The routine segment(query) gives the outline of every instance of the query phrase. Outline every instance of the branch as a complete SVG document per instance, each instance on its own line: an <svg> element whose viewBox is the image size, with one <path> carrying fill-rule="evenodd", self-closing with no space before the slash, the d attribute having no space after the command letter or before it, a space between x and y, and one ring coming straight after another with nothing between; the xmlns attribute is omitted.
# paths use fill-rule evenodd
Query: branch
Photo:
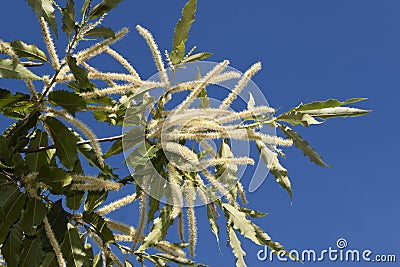
<svg viewBox="0 0 400 267"><path fill-rule="evenodd" d="M36 153L41 151L45 151L51 149L55 149L56 147L54 144L52 145L43 147L35 148L26 148L21 150L21 151L19 152L28 154L29 153ZM96 139L98 143L99 142L109 142L114 141L120 139L121 139L126 135L120 135L118 136L114 136L103 138ZM78 145L82 145L91 143L91 140L84 140L76 143Z"/></svg>

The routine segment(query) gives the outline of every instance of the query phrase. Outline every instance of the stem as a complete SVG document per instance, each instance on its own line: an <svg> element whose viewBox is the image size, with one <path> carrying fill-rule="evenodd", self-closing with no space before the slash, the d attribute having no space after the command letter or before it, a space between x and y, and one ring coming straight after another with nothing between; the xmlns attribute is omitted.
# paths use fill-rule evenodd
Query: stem
<svg viewBox="0 0 400 267"><path fill-rule="evenodd" d="M43 147L35 148L26 148L21 150L20 152L23 153L35 153L52 149L56 148L56 147L53 143L53 145ZM97 142L110 142L116 140L121 139L126 135L117 135L119 136L114 136L103 138L96 139ZM84 140L76 143L78 145L82 145L91 143L91 140Z"/></svg>

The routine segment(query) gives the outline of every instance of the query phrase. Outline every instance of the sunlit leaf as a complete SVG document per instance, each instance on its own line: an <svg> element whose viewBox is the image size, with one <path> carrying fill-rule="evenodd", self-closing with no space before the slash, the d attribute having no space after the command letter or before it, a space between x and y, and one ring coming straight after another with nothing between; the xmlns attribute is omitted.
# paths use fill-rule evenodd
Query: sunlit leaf
<svg viewBox="0 0 400 267"><path fill-rule="evenodd" d="M19 58L25 58L31 60L38 60L44 62L48 61L46 54L35 45L33 44L27 44L19 40L15 40L17 41L10 42L10 44L16 54Z"/></svg>
<svg viewBox="0 0 400 267"><path fill-rule="evenodd" d="M202 53L197 53L189 56L181 61L182 64L190 63L198 61L203 60L213 55L211 54L213 53L205 52L200 52Z"/></svg>
<svg viewBox="0 0 400 267"><path fill-rule="evenodd" d="M104 191L89 191L84 204L84 210L89 212L94 210L95 209L105 201L108 195L108 192Z"/></svg>
<svg viewBox="0 0 400 267"><path fill-rule="evenodd" d="M82 110L86 108L86 104L84 100L80 95L64 90L55 90L57 91L52 91L49 95L49 100L51 104L60 106L67 110L67 111L73 115L78 111Z"/></svg>
<svg viewBox="0 0 400 267"><path fill-rule="evenodd" d="M294 126L301 124L302 125L306 127L310 125L316 124L320 124L323 123L319 121L312 117L311 115L293 111L292 111L281 114L277 118L277 120L289 123Z"/></svg>
<svg viewBox="0 0 400 267"><path fill-rule="evenodd" d="M122 141L122 139L119 139L115 141L114 142L112 145L103 156L104 160L105 159L113 155L119 154L123 152Z"/></svg>
<svg viewBox="0 0 400 267"><path fill-rule="evenodd" d="M48 165L50 162L50 157L48 151L39 151L41 152L29 153L25 155L25 160L29 168L32 172L35 171L39 170L42 166ZM47 133L37 129L35 133L35 137L33 138L29 144L29 149L35 149L48 146L48 137Z"/></svg>
<svg viewBox="0 0 400 267"><path fill-rule="evenodd" d="M75 12L74 1L72 0L67 0L67 3L66 8L63 8L61 14L62 12L62 20L63 24L62 26L62 30L67 34L68 38L70 37L72 33L75 29Z"/></svg>
<svg viewBox="0 0 400 267"><path fill-rule="evenodd" d="M76 59L72 56L68 56L67 58L67 62L70 69L73 75L76 80L76 82L73 87L77 89L79 92L83 92L92 91L95 86L95 84L89 81L87 71L83 68L78 66L77 63Z"/></svg>
<svg viewBox="0 0 400 267"><path fill-rule="evenodd" d="M246 208L242 207L240 207L239 210L252 218L258 218L263 217L269 214L262 212Z"/></svg>
<svg viewBox="0 0 400 267"><path fill-rule="evenodd" d="M207 214L211 229L216 239L218 245L219 247L219 226L217 222L215 214L212 207L213 204L207 204Z"/></svg>
<svg viewBox="0 0 400 267"><path fill-rule="evenodd" d="M361 116L369 113L372 111L362 109L347 107L337 107L333 108L328 108L313 110L306 110L307 114L311 115L311 116L323 119L327 119L333 117L338 117Z"/></svg>
<svg viewBox="0 0 400 267"><path fill-rule="evenodd" d="M87 223L91 225L94 229L96 233L102 240L104 244L110 243L111 242L115 242L114 237L111 231L106 224L105 220L99 215L95 213L86 211L83 214L83 220Z"/></svg>
<svg viewBox="0 0 400 267"><path fill-rule="evenodd" d="M89 19L94 19L98 18L107 13L114 8L120 3L124 0L102 0L102 2L95 6L89 14Z"/></svg>
<svg viewBox="0 0 400 267"><path fill-rule="evenodd" d="M314 110L315 110L327 108L332 108L341 106L361 101L366 100L366 98L352 98L342 102L335 99L331 99L324 101L316 101L311 103L305 104L301 104L297 107L293 109L295 111L309 113L305 111Z"/></svg>
<svg viewBox="0 0 400 267"><path fill-rule="evenodd" d="M41 78L35 74L33 73L21 64L17 62L10 59L8 59L0 58L0 78L22 79L23 80L40 80Z"/></svg>
<svg viewBox="0 0 400 267"><path fill-rule="evenodd" d="M95 37L101 37L105 39L110 38L115 38L115 34L113 30L112 29L108 27L101 26L92 29L85 34L86 36Z"/></svg>
<svg viewBox="0 0 400 267"><path fill-rule="evenodd" d="M236 259L236 266L239 267L247 267L246 262L245 264L244 258L246 255L245 251L241 248L241 244L233 228L232 227L228 227L228 233L229 243L232 248L233 254L235 255Z"/></svg>
<svg viewBox="0 0 400 267"><path fill-rule="evenodd" d="M29 4L33 10L36 14L38 18L43 17L45 20L47 22L54 32L57 38L58 38L58 32L56 20L54 12L53 3L51 0L27 0Z"/></svg>

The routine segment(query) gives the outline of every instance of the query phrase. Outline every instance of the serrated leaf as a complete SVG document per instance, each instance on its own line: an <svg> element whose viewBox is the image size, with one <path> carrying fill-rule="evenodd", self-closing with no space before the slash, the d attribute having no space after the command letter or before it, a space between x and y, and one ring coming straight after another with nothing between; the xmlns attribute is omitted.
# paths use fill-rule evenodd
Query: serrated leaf
<svg viewBox="0 0 400 267"><path fill-rule="evenodd" d="M225 215L227 219L227 226L230 226L237 230L244 236L249 239L253 241L254 243L259 244L254 228L251 221L247 219L246 214L240 211L231 205L227 203L222 203L222 205Z"/></svg>
<svg viewBox="0 0 400 267"><path fill-rule="evenodd" d="M84 99L79 95L65 90L55 90L57 91L52 91L49 95L49 100L51 104L60 106L67 110L67 111L73 115L78 111L82 110L86 108L86 104Z"/></svg>
<svg viewBox="0 0 400 267"><path fill-rule="evenodd" d="M307 127L310 125L316 124L320 124L323 123L318 121L310 115L308 114L292 111L291 111L289 112L284 113L277 117L277 120L289 123L294 126L296 126L299 124L303 125L303 126Z"/></svg>
<svg viewBox="0 0 400 267"><path fill-rule="evenodd" d="M108 192L104 191L89 191L84 204L84 210L87 211L91 212L92 211L95 209L105 201L108 195Z"/></svg>
<svg viewBox="0 0 400 267"><path fill-rule="evenodd" d="M217 222L216 217L212 208L212 205L214 204L209 204L208 202L207 207L207 214L210 226L211 229L216 239L219 248L219 226Z"/></svg>
<svg viewBox="0 0 400 267"><path fill-rule="evenodd" d="M58 38L58 32L56 20L54 12L53 4L51 0L26 0L28 1L28 3L36 14L38 18L43 17L45 20L50 26L54 32L57 38Z"/></svg>
<svg viewBox="0 0 400 267"><path fill-rule="evenodd" d="M175 27L173 40L172 45L172 49L170 57L173 64L178 64L183 58L184 54L185 44L188 38L189 31L193 22L195 21L195 14L197 6L197 0L189 0L186 4L182 10L182 15ZM183 48L183 53L181 52Z"/></svg>
<svg viewBox="0 0 400 267"><path fill-rule="evenodd" d="M365 110L356 108L346 107L336 107L332 108L327 108L315 110L307 110L306 113L314 117L320 118L325 120L332 117L347 117L352 116L350 117L357 116L361 116L367 114L371 112L370 110Z"/></svg>
<svg viewBox="0 0 400 267"><path fill-rule="evenodd" d="M297 107L293 109L295 111L309 113L305 111L314 110L328 108L332 108L341 106L361 101L366 100L366 98L352 98L342 102L335 99L331 99L324 101L316 101L311 103L305 104L301 104Z"/></svg>
<svg viewBox="0 0 400 267"><path fill-rule="evenodd" d="M112 29L108 27L101 26L92 29L85 34L86 36L95 37L101 37L105 39L110 38L115 38L115 34L113 30Z"/></svg>
<svg viewBox="0 0 400 267"><path fill-rule="evenodd" d="M173 207L166 205L168 206L165 206L161 209L159 217L156 218L153 222L152 228L151 229L149 233L144 239L141 246L139 247L138 251L143 251L153 246L159 242L159 241L164 240L167 234L169 226L170 226L171 222L170 216L172 208Z"/></svg>
<svg viewBox="0 0 400 267"><path fill-rule="evenodd" d="M228 227L228 231L229 243L232 249L233 253L236 258L236 266L239 267L247 267L246 262L245 264L244 258L246 255L245 251L241 248L241 244L233 228L232 227Z"/></svg>
<svg viewBox="0 0 400 267"><path fill-rule="evenodd" d="M50 187L54 194L62 194L63 192L63 187L64 187L70 184L72 180L71 176L63 169L57 167L53 167L43 166L39 171L38 177L39 181L40 181L50 186Z"/></svg>
<svg viewBox="0 0 400 267"><path fill-rule="evenodd" d="M83 92L92 91L94 87L95 89L95 84L89 81L87 71L83 68L78 66L77 63L76 59L72 56L68 56L67 58L67 62L70 69L73 75L76 80L76 88L79 92Z"/></svg>
<svg viewBox="0 0 400 267"><path fill-rule="evenodd" d="M114 237L111 231L106 224L105 220L99 215L95 213L86 211L83 214L83 220L87 223L91 225L94 229L96 233L102 240L104 244L107 244L111 242L115 242Z"/></svg>
<svg viewBox="0 0 400 267"><path fill-rule="evenodd" d="M0 88L0 110L6 107L12 106L12 105L22 101L28 101L30 100L30 96L29 95L18 92L14 95L8 90Z"/></svg>
<svg viewBox="0 0 400 267"><path fill-rule="evenodd" d="M277 154L272 151L266 146L264 142L257 140L256 145L260 153L260 156L267 166L267 167L274 176L277 182L289 193L290 197L291 199L292 197L292 193L291 184L289 179L287 170L280 164Z"/></svg>
<svg viewBox="0 0 400 267"><path fill-rule="evenodd" d="M18 57L21 58L25 58L29 60L38 60L43 62L47 62L48 60L46 54L35 45L33 44L27 44L22 41L18 40L9 43Z"/></svg>
<svg viewBox="0 0 400 267"><path fill-rule="evenodd" d="M48 127L51 135L56 147L56 154L59 158L62 164L67 168L71 170L73 169L76 160L78 160L77 149L77 139L73 133L62 123L58 120L54 118L50 117L46 117L44 121Z"/></svg>
<svg viewBox="0 0 400 267"><path fill-rule="evenodd" d="M66 231L64 240L61 247L62 247L62 251L64 256L65 256L68 263L68 266L80 267L84 266L84 265L86 258L86 254L85 249L83 243L80 238L78 230L71 224L69 222L67 225L67 231Z"/></svg>
<svg viewBox="0 0 400 267"><path fill-rule="evenodd" d="M36 238L34 239L24 239L23 244L23 249L22 249L20 261L18 266L21 267L26 267L39 266L44 256L44 253L42 249L42 242L40 238Z"/></svg>
<svg viewBox="0 0 400 267"><path fill-rule="evenodd" d="M194 262L191 260L187 258L180 256L176 256L168 254L163 254L159 253L151 256L170 262L173 262L179 264L179 265L190 266L194 266Z"/></svg>
<svg viewBox="0 0 400 267"><path fill-rule="evenodd" d="M22 239L23 239L23 235L22 230L19 225L18 223L11 228L8 237L1 250L1 252L5 259L7 263L7 266L13 267L14 266L19 266L18 264L19 262L21 253L20 253L23 242Z"/></svg>
<svg viewBox="0 0 400 267"><path fill-rule="evenodd" d="M39 151L41 152L29 153L25 155L25 160L31 172L38 171L41 167L49 164L50 162L50 157L48 151ZM28 148L30 149L34 149L48 146L48 138L47 133L37 129L35 132L35 136L30 142Z"/></svg>
<svg viewBox="0 0 400 267"><path fill-rule="evenodd" d="M69 221L68 213L63 209L62 204L62 200L60 199L53 204L48 214L47 215L49 222L59 244L61 244L64 238L65 234L67 230L67 225Z"/></svg>
<svg viewBox="0 0 400 267"><path fill-rule="evenodd" d="M29 198L27 202L25 210L22 217L21 226L25 233L29 235L33 235L36 231L37 226L41 224L47 211L46 207L42 202L41 200L34 198Z"/></svg>
<svg viewBox="0 0 400 267"><path fill-rule="evenodd" d="M102 2L95 6L89 14L89 19L94 19L98 18L107 13L117 6L119 3L123 1L124 0L103 0Z"/></svg>
<svg viewBox="0 0 400 267"><path fill-rule="evenodd" d="M211 54L213 53L205 52L200 52L202 53L197 53L189 56L181 61L182 64L191 63L198 61L204 60L205 59L213 55Z"/></svg>
<svg viewBox="0 0 400 267"><path fill-rule="evenodd" d="M279 127L286 136L287 138L292 139L296 147L302 150L304 155L308 157L310 160L318 165L325 167L331 167L325 163L322 159L320 155L308 144L308 142L303 139L300 134L299 134L291 129L290 127L282 125L279 124Z"/></svg>
<svg viewBox="0 0 400 267"><path fill-rule="evenodd" d="M21 64L10 59L8 59L0 58L0 78L9 78L13 79L30 80L41 80L41 78L26 68Z"/></svg>
<svg viewBox="0 0 400 267"><path fill-rule="evenodd" d="M70 37L72 33L75 29L75 12L74 1L72 0L67 0L67 4L65 9L64 7L61 12L62 14L62 20L63 24L62 26L62 30L67 34L68 38Z"/></svg>
<svg viewBox="0 0 400 267"><path fill-rule="evenodd" d="M0 211L2 220L6 221L11 224L16 222L20 216L26 200L26 195L20 192L19 188L13 185L4 185L0 187Z"/></svg>
<svg viewBox="0 0 400 267"><path fill-rule="evenodd" d="M255 210L250 209L242 207L240 207L239 210L252 218L258 218L263 217L269 215L266 213Z"/></svg>

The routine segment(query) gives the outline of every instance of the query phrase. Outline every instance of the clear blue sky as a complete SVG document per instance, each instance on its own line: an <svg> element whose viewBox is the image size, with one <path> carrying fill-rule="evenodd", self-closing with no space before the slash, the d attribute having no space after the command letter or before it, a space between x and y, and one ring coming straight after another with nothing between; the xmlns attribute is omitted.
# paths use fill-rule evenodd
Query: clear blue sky
<svg viewBox="0 0 400 267"><path fill-rule="evenodd" d="M400 2L396 0L339 0L331 1L309 0L255 1L221 0L217 1L199 1L197 20L192 29L189 44L197 44L199 51L211 51L214 55L210 60L217 61L228 58L232 66L242 71L258 60L263 62L264 68L254 79L266 96L271 105L284 111L303 102L333 98L342 100L353 97L367 97L368 101L357 104L361 107L374 110L372 114L359 118L331 120L322 125L298 130L314 146L332 168L328 169L311 164L296 148L287 149L287 157L283 162L288 169L293 185L294 197L292 206L287 195L270 176L260 189L249 195L250 207L270 213L267 217L256 220L276 241L280 242L288 249L312 249L321 250L336 246L337 239L346 237L349 249L371 250L376 254L396 254L399 262L400 225L399 194L400 178L396 171L399 164L399 147L398 105L400 97L400 15ZM127 0L106 17L104 24L115 29L125 26L131 27L131 34L113 47L131 60L142 77L151 77L155 71L153 60L144 42L134 29L135 24L141 24L152 32L162 50L170 49L173 30L185 1L131 1ZM24 0L2 2L1 29L0 38L7 41L19 39L45 47L39 37L39 29L34 15ZM196 260L214 266L234 266L234 259L229 248L225 248L225 233L222 232L221 244L222 256L219 252L209 228L207 219L203 216L199 221L199 241ZM297 263L259 262L256 255L260 247L244 240L242 244L247 252L246 262L252 266L398 266L398 263L347 263L343 262ZM101 137L108 135L103 129L98 129ZM0 119L3 129L5 121Z"/></svg>

